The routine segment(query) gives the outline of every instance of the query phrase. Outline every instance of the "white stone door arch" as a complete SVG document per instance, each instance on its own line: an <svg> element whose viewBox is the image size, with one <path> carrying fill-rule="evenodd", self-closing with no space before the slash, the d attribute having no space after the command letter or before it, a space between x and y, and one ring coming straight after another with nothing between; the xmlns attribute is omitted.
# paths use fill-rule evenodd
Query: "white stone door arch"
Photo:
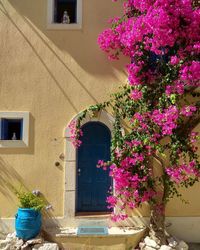
<svg viewBox="0 0 200 250"><path fill-rule="evenodd" d="M65 143L65 164L64 195L64 217L66 220L67 225L76 226L80 223L80 218L76 217L75 218L76 189L76 169L77 159L76 154L77 152L70 139L70 130L67 125L64 131ZM110 129L112 135L114 120L114 119L110 114L105 111L100 111L97 116L98 117L92 117L86 116L86 117L83 122L82 125L89 122L94 121L98 121L104 124ZM80 116L78 115L73 118L71 122L75 120Z"/></svg>

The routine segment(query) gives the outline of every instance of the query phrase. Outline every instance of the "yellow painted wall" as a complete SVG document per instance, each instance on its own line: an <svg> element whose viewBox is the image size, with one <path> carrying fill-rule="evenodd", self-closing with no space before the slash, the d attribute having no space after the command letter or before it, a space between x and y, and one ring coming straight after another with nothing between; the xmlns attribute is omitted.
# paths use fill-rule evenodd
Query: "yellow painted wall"
<svg viewBox="0 0 200 250"><path fill-rule="evenodd" d="M47 0L8 0L0 1L0 72L0 111L30 111L31 116L30 127L30 147L26 149L0 149L0 188L1 192L0 199L0 217L12 217L17 207L16 199L13 203L13 195L8 199L10 193L3 183L3 179L21 182L31 189L40 189L54 208L54 215L63 216L64 165L61 160L62 166L58 168L53 164L59 160L59 155L64 152L64 145L63 130L72 117L91 104L105 100L109 95L120 83L125 81L126 77L125 73L121 72L119 63L111 64L99 49L96 41L98 34L106 25L107 19L111 16L113 11L120 13L119 3L112 9L113 2L105 0L83 0L83 28L79 30L47 30Z"/></svg>
<svg viewBox="0 0 200 250"><path fill-rule="evenodd" d="M54 208L54 216L63 216L64 165L61 160L61 167L56 167L54 162L59 161L59 155L64 152L64 146L63 129L74 116L89 105L105 100L118 86L126 81L126 74L123 69L125 61L110 63L99 49L96 41L98 35L107 25L107 19L111 16L120 15L121 11L120 2L113 4L111 0L83 0L83 26L81 30L47 30L47 0L0 0L0 111L29 111L31 115L30 126L30 147L26 149L6 149L0 148L0 217L13 217L17 206L17 202L3 181L15 183L21 182L31 190L40 189ZM185 205L176 200L169 204L168 215L173 216L200 216L200 204L197 199L198 192L200 185L196 186L185 193L191 205Z"/></svg>

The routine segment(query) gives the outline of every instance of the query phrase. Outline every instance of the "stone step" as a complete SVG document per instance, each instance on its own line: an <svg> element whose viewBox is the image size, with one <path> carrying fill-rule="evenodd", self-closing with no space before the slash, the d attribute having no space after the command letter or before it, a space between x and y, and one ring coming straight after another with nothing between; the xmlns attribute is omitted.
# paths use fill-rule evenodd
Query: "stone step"
<svg viewBox="0 0 200 250"><path fill-rule="evenodd" d="M59 243L59 244L63 249L68 250L126 250L137 246L141 238L144 236L145 230L144 228L137 229L131 228L119 228L115 227L117 228L109 228L108 233L108 235L77 235L77 228L68 228L62 229L60 233L52 234L51 234L55 241Z"/></svg>

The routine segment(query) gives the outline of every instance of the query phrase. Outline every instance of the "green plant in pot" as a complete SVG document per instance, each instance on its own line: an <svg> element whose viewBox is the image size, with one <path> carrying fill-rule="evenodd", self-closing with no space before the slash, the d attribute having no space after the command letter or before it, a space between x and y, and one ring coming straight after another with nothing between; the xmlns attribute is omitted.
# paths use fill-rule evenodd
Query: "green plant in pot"
<svg viewBox="0 0 200 250"><path fill-rule="evenodd" d="M23 190L19 189L21 190L15 190L16 195L18 198L20 203L16 216L15 222L16 236L24 240L28 240L32 238L34 238L39 234L41 227L42 222L41 219L41 210L47 206L46 202L43 197L42 199L39 189L32 192Z"/></svg>

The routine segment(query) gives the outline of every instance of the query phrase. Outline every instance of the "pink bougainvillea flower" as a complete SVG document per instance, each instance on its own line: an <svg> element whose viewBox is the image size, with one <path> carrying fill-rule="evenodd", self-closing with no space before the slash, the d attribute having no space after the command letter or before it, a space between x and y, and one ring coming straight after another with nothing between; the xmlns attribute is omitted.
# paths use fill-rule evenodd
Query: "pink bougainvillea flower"
<svg viewBox="0 0 200 250"><path fill-rule="evenodd" d="M136 89L134 91L133 89L130 95L130 98L134 100L135 101L136 101L142 98L142 94L143 96L142 92Z"/></svg>
<svg viewBox="0 0 200 250"><path fill-rule="evenodd" d="M173 65L175 65L179 63L180 59L176 56L172 56L170 60L170 63Z"/></svg>
<svg viewBox="0 0 200 250"><path fill-rule="evenodd" d="M193 115L193 113L197 111L197 107L195 106L189 105L191 106L185 106L181 109L180 114L181 114L188 117Z"/></svg>

